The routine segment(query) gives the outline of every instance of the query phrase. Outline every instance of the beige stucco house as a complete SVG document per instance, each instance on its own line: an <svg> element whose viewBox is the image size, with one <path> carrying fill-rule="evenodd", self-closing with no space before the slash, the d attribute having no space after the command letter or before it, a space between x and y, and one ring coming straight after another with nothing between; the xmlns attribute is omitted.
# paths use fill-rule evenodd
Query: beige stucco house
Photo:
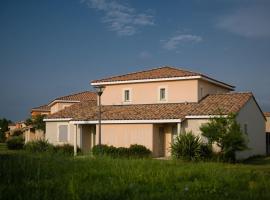
<svg viewBox="0 0 270 200"><path fill-rule="evenodd" d="M170 156L170 146L176 136L182 132L191 130L195 135L200 135L200 129L201 124L208 122L210 118L220 114L225 116L231 113L237 113L237 120L241 125L249 140L249 150L237 154L238 158L244 158L252 155L265 154L266 150L265 133L265 118L252 93L238 93L234 92L234 86L225 83L214 79L202 74L181 69L166 66L164 67L96 80L91 82L91 86L106 86L101 99L102 109L102 134L101 138L102 144L112 145L118 147L127 147L133 144L140 144L144 145L152 151L154 157ZM61 144L68 143L77 146L88 152L98 142L98 104L91 101L84 101L58 112L53 113L46 118L46 139L53 144Z"/></svg>
<svg viewBox="0 0 270 200"><path fill-rule="evenodd" d="M81 92L69 95L63 96L56 98L49 103L41 106L36 107L31 109L31 116L34 117L38 115L47 115L55 113L60 111L72 105L86 101L88 101L96 103L97 96L94 92L88 91L83 91L85 92ZM36 140L45 139L45 134L43 130L38 130L32 127L33 126L29 126L25 128L24 127L23 132L25 140L25 143Z"/></svg>

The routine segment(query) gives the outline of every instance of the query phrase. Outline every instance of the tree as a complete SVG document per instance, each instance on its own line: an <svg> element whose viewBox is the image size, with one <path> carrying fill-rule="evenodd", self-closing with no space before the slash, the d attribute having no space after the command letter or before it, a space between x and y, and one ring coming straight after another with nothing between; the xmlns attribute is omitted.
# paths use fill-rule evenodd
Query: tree
<svg viewBox="0 0 270 200"><path fill-rule="evenodd" d="M236 115L234 114L230 114L229 116L225 117L224 118L221 114L219 117L211 118L209 123L203 124L200 128L201 131L203 136L207 138L208 140L209 145L213 145L215 143L220 147L221 151L222 158L227 161L233 161L233 163L236 159L236 151L242 151L246 149L247 149L247 140L242 131L240 125L236 120Z"/></svg>
<svg viewBox="0 0 270 200"><path fill-rule="evenodd" d="M4 142L5 140L5 132L9 130L8 126L11 121L6 119L7 118L2 118L4 119L0 119L0 142Z"/></svg>
<svg viewBox="0 0 270 200"><path fill-rule="evenodd" d="M28 118L25 123L26 123L27 126L32 125L33 127L33 128L45 131L45 122L43 120L45 116L46 115L37 115L35 116L31 117L33 118Z"/></svg>

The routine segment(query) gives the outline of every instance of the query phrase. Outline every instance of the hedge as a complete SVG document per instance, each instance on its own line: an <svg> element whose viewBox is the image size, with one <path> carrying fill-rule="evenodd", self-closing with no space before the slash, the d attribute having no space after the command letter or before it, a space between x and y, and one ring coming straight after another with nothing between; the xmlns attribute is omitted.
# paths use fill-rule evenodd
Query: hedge
<svg viewBox="0 0 270 200"><path fill-rule="evenodd" d="M134 144L129 147L130 148L122 147L117 147L105 145L97 145L93 147L92 152L94 156L109 156L115 158L119 157L134 158L146 158L151 156L151 151L144 146L142 145Z"/></svg>

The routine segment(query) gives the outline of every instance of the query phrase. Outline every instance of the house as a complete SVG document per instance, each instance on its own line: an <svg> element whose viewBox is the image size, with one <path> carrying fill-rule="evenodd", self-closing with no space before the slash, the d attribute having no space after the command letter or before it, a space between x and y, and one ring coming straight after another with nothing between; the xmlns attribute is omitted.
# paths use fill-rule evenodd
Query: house
<svg viewBox="0 0 270 200"><path fill-rule="evenodd" d="M266 149L267 149L266 151L267 155L270 155L270 112L264 112L264 113L266 120L266 125L265 129L266 133Z"/></svg>
<svg viewBox="0 0 270 200"><path fill-rule="evenodd" d="M36 107L31 109L31 117L33 117L39 115L47 115L51 113L50 110L51 110L49 106L47 105L42 105L38 107Z"/></svg>
<svg viewBox="0 0 270 200"><path fill-rule="evenodd" d="M265 118L252 93L241 93L233 92L235 87L202 74L182 69L165 66L163 67L117 76L92 81L91 86L105 86L101 101L102 109L101 119L102 127L101 143L109 145L127 147L132 144L140 144L145 146L152 151L154 157L170 156L170 145L176 136L184 131L193 131L194 134L200 135L200 126L204 123L208 122L210 118L219 115L227 115L231 113L237 113L237 119L249 140L249 149L243 152L237 154L238 158L243 158L259 154L265 154L266 150L265 141ZM88 152L98 142L98 110L99 106L95 103L89 101L85 101L71 106L66 109L47 116L46 120L46 139L51 143L56 145L68 143L77 146Z"/></svg>
<svg viewBox="0 0 270 200"><path fill-rule="evenodd" d="M90 91L86 91L78 93L77 93L65 96L62 96L57 98L53 100L48 104L43 105L31 109L31 115L32 117L38 115L45 115L52 114L61 110L74 104L79 103L85 101L96 101L97 97L95 93Z"/></svg>
<svg viewBox="0 0 270 200"><path fill-rule="evenodd" d="M92 101L96 104L96 98L97 98L95 93L90 91L85 91L83 92L77 93L65 96L59 97L51 101L50 103L37 107L31 109L31 116L34 117L38 115L48 115L62 110L72 105L86 101ZM35 140L43 139L45 138L45 134L43 130L38 130L34 128L34 127L30 125L23 129L24 139L25 137L25 143Z"/></svg>

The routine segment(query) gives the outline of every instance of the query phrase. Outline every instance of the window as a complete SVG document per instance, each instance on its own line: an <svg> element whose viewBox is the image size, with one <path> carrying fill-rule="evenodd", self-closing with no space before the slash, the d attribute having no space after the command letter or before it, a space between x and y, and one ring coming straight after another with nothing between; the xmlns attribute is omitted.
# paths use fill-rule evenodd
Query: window
<svg viewBox="0 0 270 200"><path fill-rule="evenodd" d="M61 142L68 142L68 125L59 125L58 130L59 128L58 133L58 141Z"/></svg>
<svg viewBox="0 0 270 200"><path fill-rule="evenodd" d="M201 86L200 91L200 95L202 99L203 97L203 88Z"/></svg>
<svg viewBox="0 0 270 200"><path fill-rule="evenodd" d="M124 93L124 100L126 101L130 101L130 91L129 90L125 90Z"/></svg>
<svg viewBox="0 0 270 200"><path fill-rule="evenodd" d="M132 90L129 88L124 88L123 90L122 97L122 101L125 103L131 103L132 99Z"/></svg>
<svg viewBox="0 0 270 200"><path fill-rule="evenodd" d="M166 89L164 88L160 88L160 96L159 100L161 101L165 101L166 99Z"/></svg>

